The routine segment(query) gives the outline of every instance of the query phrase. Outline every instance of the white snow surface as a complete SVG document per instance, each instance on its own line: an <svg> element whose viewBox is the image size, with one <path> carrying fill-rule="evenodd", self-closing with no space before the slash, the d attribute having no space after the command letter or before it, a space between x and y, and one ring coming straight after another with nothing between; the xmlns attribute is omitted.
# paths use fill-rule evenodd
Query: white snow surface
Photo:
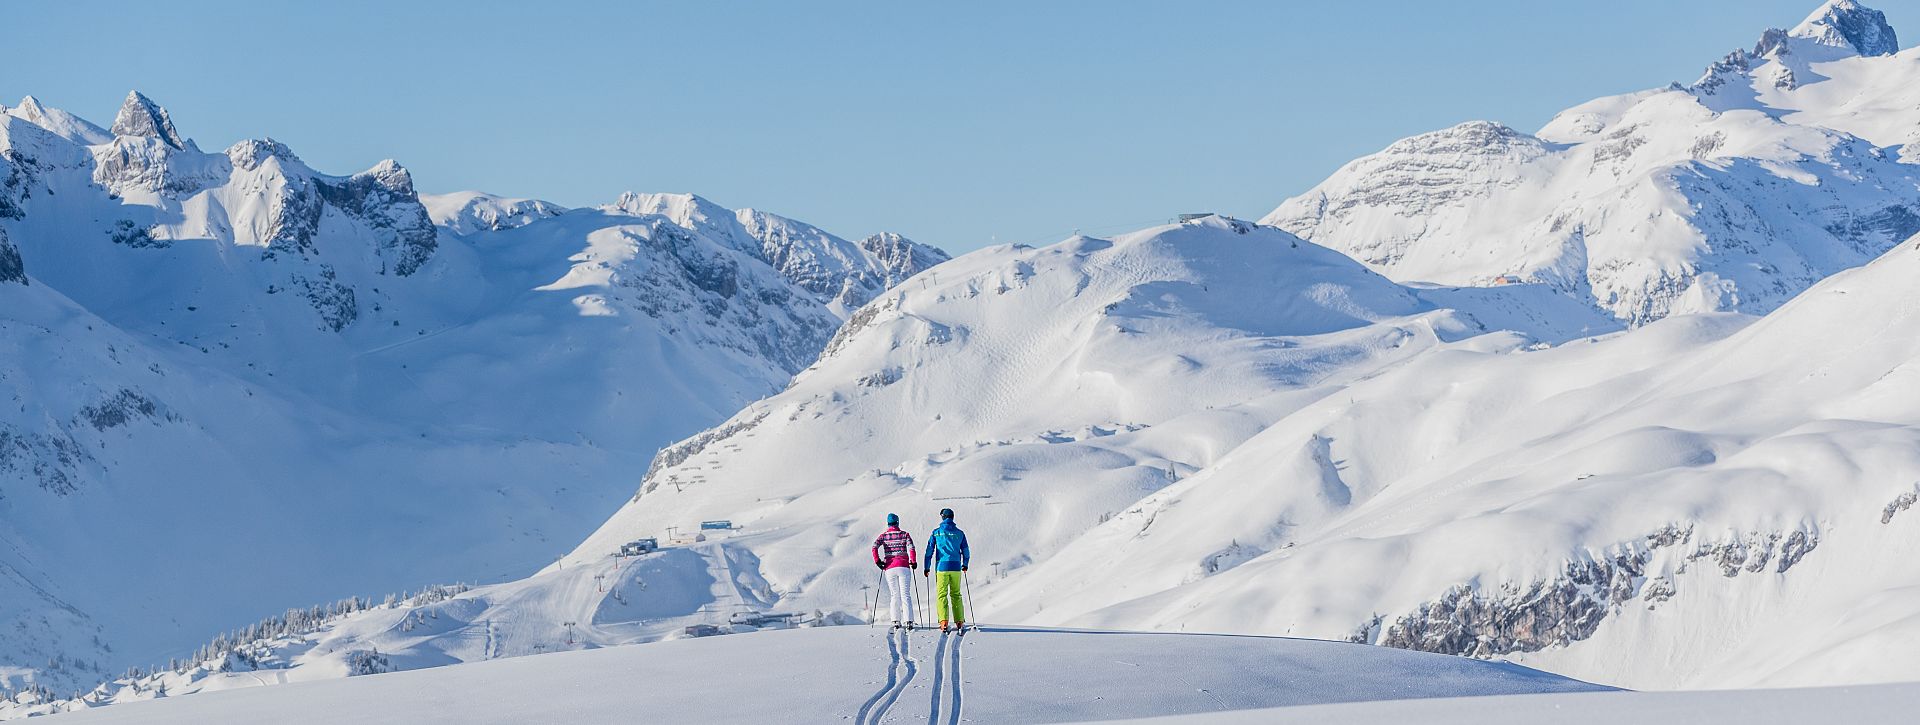
<svg viewBox="0 0 1920 725"><path fill-rule="evenodd" d="M1920 704L1920 684L1789 689L1670 692L1615 692L1445 698L1437 699L1379 701L1179 715L1127 720L1138 725L1177 723L1201 725L1267 724L1374 725L1381 723L1414 722L1432 725L1462 725L1555 723L1569 725L1615 725L1619 723L1725 723L1729 725L1799 725L1810 722L1890 723L1906 721Z"/></svg>
<svg viewBox="0 0 1920 725"><path fill-rule="evenodd" d="M465 723L697 722L702 723L824 722L1057 722L1202 713L1295 705L1446 696L1592 692L1604 689L1513 665L1338 643L1224 635L997 629L945 637L934 631L897 632L867 627L829 627L772 632L543 655L414 672L383 674L135 703L56 716L55 723L353 722L382 721Z"/></svg>
<svg viewBox="0 0 1920 725"><path fill-rule="evenodd" d="M1878 12L1841 0L1826 4L1793 31L1767 31L1753 52L1739 50L1713 65L1697 83L1598 99L1564 111L1533 136L1493 122L1476 121L1398 141L1379 153L1355 160L1309 191L1286 201L1262 220L1348 253L1397 279L1484 286L1512 280L1543 282L1636 326L1678 313L1725 311L1765 313L1833 272L1859 265L1920 230L1920 177L1901 151L1920 131L1920 49L1893 53L1894 33Z"/></svg>

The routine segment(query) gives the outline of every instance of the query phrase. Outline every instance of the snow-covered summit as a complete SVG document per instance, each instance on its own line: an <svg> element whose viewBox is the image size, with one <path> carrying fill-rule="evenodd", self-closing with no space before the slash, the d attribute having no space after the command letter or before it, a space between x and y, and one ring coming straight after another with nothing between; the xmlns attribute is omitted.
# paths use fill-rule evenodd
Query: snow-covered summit
<svg viewBox="0 0 1920 725"><path fill-rule="evenodd" d="M499 231L520 227L538 220L558 215L567 211L565 207L538 199L508 198L477 191L463 191L445 194L422 194L420 198L434 224L456 235L466 235L486 231Z"/></svg>
<svg viewBox="0 0 1920 725"><path fill-rule="evenodd" d="M684 227L727 242L736 249L766 262L842 317L902 281L950 258L945 252L895 234L874 235L857 244L812 225L772 213L753 209L729 210L705 198L690 194L628 192L601 209L610 213L636 215L661 215Z"/></svg>
<svg viewBox="0 0 1920 725"><path fill-rule="evenodd" d="M1892 55L1900 50L1895 30L1887 22L1883 12L1860 5L1856 0L1830 0L1786 33L1790 37L1807 39L1824 45L1852 50L1863 56L1877 56Z"/></svg>
<svg viewBox="0 0 1920 725"><path fill-rule="evenodd" d="M114 136L155 137L176 149L185 149L187 145L174 127L166 110L137 91L130 91L117 114L110 130Z"/></svg>
<svg viewBox="0 0 1920 725"><path fill-rule="evenodd" d="M103 144L112 140L112 133L63 110L44 106L36 97L29 95L24 97L17 106L11 107L0 106L0 113L11 115L45 129L73 142L89 145Z"/></svg>
<svg viewBox="0 0 1920 725"><path fill-rule="evenodd" d="M1894 148L1920 139L1920 77L1911 52L1889 55L1894 36L1881 14L1847 0L1829 3L1793 32L1769 31L1752 52L1741 49L1716 62L1693 84L1602 98L1567 109L1532 136L1489 122L1473 122L1395 142L1381 152L1353 161L1307 192L1284 202L1262 220L1353 255L1398 280L1484 287L1523 280L1547 284L1633 325L1679 313L1713 311L1767 312L1827 275L1866 262L1920 229L1920 177ZM1844 53L1825 43L1835 38L1848 47Z"/></svg>

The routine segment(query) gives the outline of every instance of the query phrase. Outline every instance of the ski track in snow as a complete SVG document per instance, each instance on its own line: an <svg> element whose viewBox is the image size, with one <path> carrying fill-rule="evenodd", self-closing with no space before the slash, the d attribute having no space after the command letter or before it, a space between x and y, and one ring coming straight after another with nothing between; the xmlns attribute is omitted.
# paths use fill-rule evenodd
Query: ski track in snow
<svg viewBox="0 0 1920 725"><path fill-rule="evenodd" d="M963 683L961 673L961 645L964 635L963 631L953 634L941 633L934 658L934 677L928 719L929 725L940 725L942 712L941 701L944 696L948 701L946 725L958 725L962 720L961 716L964 702ZM943 680L948 683L947 692L942 691Z"/></svg>
<svg viewBox="0 0 1920 725"><path fill-rule="evenodd" d="M911 654L911 638L906 631L899 630L889 630L886 635L889 654L889 664L886 682L860 708L855 719L857 725L867 725L881 722L911 683L917 672L917 664Z"/></svg>
<svg viewBox="0 0 1920 725"><path fill-rule="evenodd" d="M940 700L942 693L942 683L945 678L947 668L945 662L948 636L943 632L939 638L935 654L933 658L934 667L933 680L930 699L930 708L928 718L928 725L939 725L941 707Z"/></svg>
<svg viewBox="0 0 1920 725"><path fill-rule="evenodd" d="M888 713L912 681L917 671L917 665L911 654L911 638L906 631L895 631L899 641L900 655L898 660L904 670L904 676L900 681L898 686L891 691L869 721L878 724Z"/></svg>
<svg viewBox="0 0 1920 725"><path fill-rule="evenodd" d="M962 629L954 635L954 641L951 650L950 674L952 699L950 708L949 725L957 725L962 721L963 699L963 686L964 682L961 669L961 652L966 630Z"/></svg>
<svg viewBox="0 0 1920 725"><path fill-rule="evenodd" d="M886 680L880 689L863 703L856 715L856 725L862 725L878 722L887 708L883 706L877 711L873 710L877 703L904 684L897 676L902 660L898 643L893 632L889 631L886 635L889 660Z"/></svg>

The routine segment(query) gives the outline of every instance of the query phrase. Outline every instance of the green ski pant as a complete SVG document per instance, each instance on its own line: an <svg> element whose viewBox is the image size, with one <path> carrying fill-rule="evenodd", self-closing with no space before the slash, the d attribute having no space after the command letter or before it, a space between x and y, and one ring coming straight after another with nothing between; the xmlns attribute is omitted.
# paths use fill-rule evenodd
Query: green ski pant
<svg viewBox="0 0 1920 725"><path fill-rule="evenodd" d="M933 574L935 581L935 590L934 599L937 604L937 619L942 622L965 622L965 617L962 599L962 571L937 571Z"/></svg>

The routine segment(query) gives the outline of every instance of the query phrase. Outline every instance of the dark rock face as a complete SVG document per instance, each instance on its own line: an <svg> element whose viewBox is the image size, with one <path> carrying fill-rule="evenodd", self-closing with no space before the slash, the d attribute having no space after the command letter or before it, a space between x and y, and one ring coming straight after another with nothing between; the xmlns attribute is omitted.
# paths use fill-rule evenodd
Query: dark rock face
<svg viewBox="0 0 1920 725"><path fill-rule="evenodd" d="M1844 223L1829 224L1826 228L1829 232L1846 241L1857 249L1868 252L1883 250L1920 233L1920 215L1907 205L1892 205L1867 215L1852 217Z"/></svg>
<svg viewBox="0 0 1920 725"><path fill-rule="evenodd" d="M1381 645L1431 652L1486 657L1565 644L1589 638L1611 609L1634 598L1635 580L1643 576L1648 557L1645 553L1617 556L1611 559L1569 564L1561 578L1522 586L1510 584L1489 597L1462 583L1387 627L1381 634Z"/></svg>
<svg viewBox="0 0 1920 725"><path fill-rule="evenodd" d="M1689 87L1691 91L1698 94L1705 94L1714 92L1731 81L1743 77L1752 70L1752 59L1745 50L1737 49L1720 60L1708 66L1702 77Z"/></svg>
<svg viewBox="0 0 1920 725"><path fill-rule="evenodd" d="M315 178L314 183L320 199L385 234L380 249L392 272L400 276L411 276L431 258L437 247L437 232L425 208L420 202L407 170L388 160L366 172L342 180Z"/></svg>
<svg viewBox="0 0 1920 725"><path fill-rule="evenodd" d="M1429 652L1484 657L1562 646L1591 637L1605 618L1638 598L1652 608L1678 595L1672 578L1648 575L1659 551L1692 543L1693 527L1668 525L1636 542L1618 547L1610 557L1569 561L1560 575L1548 580L1505 583L1490 591L1470 584L1459 584L1381 629L1382 617L1357 626L1351 639L1366 642L1377 636L1381 645ZM1722 541L1703 541L1678 556L1678 573L1695 561L1705 561L1729 578L1748 574L1785 573L1818 546L1818 531L1795 530L1787 532L1736 534Z"/></svg>
<svg viewBox="0 0 1920 725"><path fill-rule="evenodd" d="M8 241L4 229L0 229L0 284L11 283L28 284L23 261L17 249Z"/></svg>
<svg viewBox="0 0 1920 725"><path fill-rule="evenodd" d="M304 297L320 316L326 328L338 333L359 318L359 309L355 289L337 281L335 272L331 266L321 265L318 277L296 276L291 280L302 292Z"/></svg>
<svg viewBox="0 0 1920 725"><path fill-rule="evenodd" d="M80 418L99 431L105 431L111 428L127 425L137 419L152 419L158 415L158 406L154 401L137 391L123 388L114 396L100 403L84 407L80 412Z"/></svg>
<svg viewBox="0 0 1920 725"><path fill-rule="evenodd" d="M1764 31L1752 52L1752 56L1761 58L1768 57L1776 52L1784 53L1788 52L1787 38L1789 37L1785 31L1774 27Z"/></svg>
<svg viewBox="0 0 1920 725"><path fill-rule="evenodd" d="M110 130L116 136L145 137L157 138L172 148L184 150L187 144L174 127L166 110L137 91L131 91L120 109Z"/></svg>
<svg viewBox="0 0 1920 725"><path fill-rule="evenodd" d="M60 496L70 495L80 489L75 475L78 467L93 460L85 447L65 432L57 429L45 433L33 432L6 425L0 425L0 482L17 475L37 483L42 490Z"/></svg>
<svg viewBox="0 0 1920 725"><path fill-rule="evenodd" d="M165 248L171 246L171 240L154 238L149 228L141 226L132 220L122 219L116 221L109 233L109 238L114 243L135 248Z"/></svg>
<svg viewBox="0 0 1920 725"><path fill-rule="evenodd" d="M864 238L859 244L862 249L872 255L887 274L882 287L889 288L925 270L950 259L950 255L938 248L918 243L896 233L884 232Z"/></svg>
<svg viewBox="0 0 1920 725"><path fill-rule="evenodd" d="M18 219L25 218L23 204L31 195L32 170L35 164L33 160L12 149L0 150L0 169L5 171L4 177L0 179L0 219Z"/></svg>
<svg viewBox="0 0 1920 725"><path fill-rule="evenodd" d="M1860 5L1852 0L1838 0L1827 5L1824 15L1809 25L1813 30L1834 33L1863 56L1876 56L1891 55L1898 52L1899 48L1897 36L1894 30L1887 22L1883 12Z"/></svg>

